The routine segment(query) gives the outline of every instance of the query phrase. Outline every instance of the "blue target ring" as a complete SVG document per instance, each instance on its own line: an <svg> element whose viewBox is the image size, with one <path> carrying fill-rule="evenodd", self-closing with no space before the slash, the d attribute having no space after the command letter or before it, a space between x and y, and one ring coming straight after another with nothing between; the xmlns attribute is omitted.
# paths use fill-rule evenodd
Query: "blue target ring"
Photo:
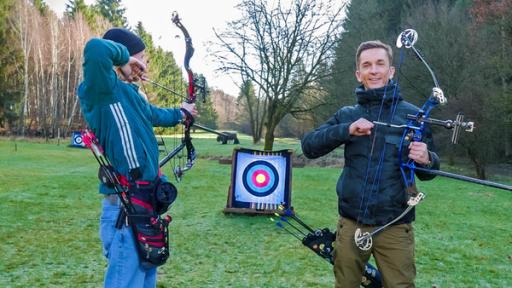
<svg viewBox="0 0 512 288"><path fill-rule="evenodd" d="M275 190L279 182L279 176L277 170L273 165L266 161L259 160L251 163L244 169L242 177L242 182L246 190L251 194L258 197L264 197L272 194Z"/></svg>

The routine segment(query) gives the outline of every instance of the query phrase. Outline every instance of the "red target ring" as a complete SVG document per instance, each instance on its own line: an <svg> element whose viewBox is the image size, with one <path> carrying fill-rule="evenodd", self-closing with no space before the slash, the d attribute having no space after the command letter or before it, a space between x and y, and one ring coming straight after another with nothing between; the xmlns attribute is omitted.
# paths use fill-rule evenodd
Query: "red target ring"
<svg viewBox="0 0 512 288"><path fill-rule="evenodd" d="M269 195L273 193L278 185L279 181L279 176L276 168L270 163L266 161L259 160L251 163L244 169L242 177L242 182L246 190L251 194L258 197L264 197Z"/></svg>

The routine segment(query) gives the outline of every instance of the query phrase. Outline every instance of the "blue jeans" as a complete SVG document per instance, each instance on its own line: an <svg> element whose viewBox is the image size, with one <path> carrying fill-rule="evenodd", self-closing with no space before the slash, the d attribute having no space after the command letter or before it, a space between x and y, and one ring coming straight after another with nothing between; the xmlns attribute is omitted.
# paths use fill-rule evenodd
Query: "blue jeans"
<svg viewBox="0 0 512 288"><path fill-rule="evenodd" d="M132 232L130 227L125 225L120 229L116 229L115 224L121 208L119 204L112 204L108 199L104 199L102 205L103 205L102 214L100 220L100 236L103 246L103 253L108 261L108 265L104 281L104 288L132 287L137 288L152 288L156 287L157 268L148 269L144 268L140 265Z"/></svg>

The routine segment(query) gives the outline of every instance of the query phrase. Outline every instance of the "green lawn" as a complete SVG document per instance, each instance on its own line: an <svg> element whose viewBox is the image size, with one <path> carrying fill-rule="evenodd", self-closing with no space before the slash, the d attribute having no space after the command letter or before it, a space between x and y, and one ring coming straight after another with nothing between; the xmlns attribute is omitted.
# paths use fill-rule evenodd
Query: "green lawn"
<svg viewBox="0 0 512 288"><path fill-rule="evenodd" d="M0 147L0 287L100 287L106 263L101 254L97 230L101 197L97 193L97 165L89 150L69 148L64 144L58 145L1 139ZM174 220L171 224L172 255L169 263L159 269L159 287L333 287L333 277L330 265L302 246L297 240L277 229L267 217L225 215L221 212L226 203L231 167L210 158L231 155L233 144L221 145L212 138L203 138L194 134L194 142L200 158L178 186L179 196L171 211ZM418 208L416 224L418 287L512 287L512 193L439 177L433 181L420 184L421 190L427 193L427 197ZM339 172L337 168L306 167L293 169L293 184L292 203L299 216L313 226L334 228L337 218L337 206L334 188ZM292 149L300 154L300 146L296 141L288 140L277 143L276 149ZM247 137L241 139L243 147L254 147Z"/></svg>

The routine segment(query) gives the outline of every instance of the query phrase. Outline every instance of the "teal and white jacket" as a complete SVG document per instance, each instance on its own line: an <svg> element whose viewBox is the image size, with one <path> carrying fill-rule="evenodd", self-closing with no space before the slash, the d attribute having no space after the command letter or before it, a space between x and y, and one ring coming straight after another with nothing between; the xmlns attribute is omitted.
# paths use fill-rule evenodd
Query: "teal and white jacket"
<svg viewBox="0 0 512 288"><path fill-rule="evenodd" d="M129 52L125 46L108 40L94 38L88 41L84 49L83 80L78 89L78 95L84 117L89 127L94 133L105 151L105 155L120 174L126 176L131 180L154 181L158 175L158 147L153 130L153 126L169 127L177 125L182 119L180 108L163 109L150 104L138 91L138 86L121 81L113 70L113 66L121 66L129 62ZM100 187L100 193L113 193L104 187Z"/></svg>

